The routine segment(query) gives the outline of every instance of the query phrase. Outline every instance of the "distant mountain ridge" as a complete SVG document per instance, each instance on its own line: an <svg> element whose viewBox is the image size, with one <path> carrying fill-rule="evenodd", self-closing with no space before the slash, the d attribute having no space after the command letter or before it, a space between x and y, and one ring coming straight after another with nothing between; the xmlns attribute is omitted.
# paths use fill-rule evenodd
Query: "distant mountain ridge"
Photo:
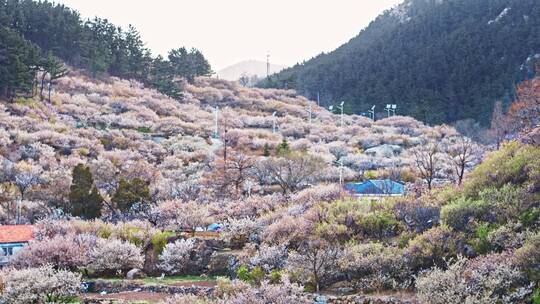
<svg viewBox="0 0 540 304"><path fill-rule="evenodd" d="M245 75L249 77L256 76L259 78L263 78L266 77L267 71L267 63L263 61L255 60L246 60L230 66L225 68L221 70L217 73L219 78L227 80L234 81L238 80L241 76ZM286 67L284 66L270 63L270 74L278 73Z"/></svg>
<svg viewBox="0 0 540 304"><path fill-rule="evenodd" d="M323 105L345 101L346 111L357 113L366 111L376 104L379 114L384 113L382 108L389 103L397 103L399 114L408 115L432 124L453 122L458 120L472 118L488 125L494 102L501 99L507 106L515 97L514 87L520 81L534 76L534 65L540 51L540 1L534 0L407 0L400 5L383 13L356 37L332 52L320 55L274 75L270 80L259 83L260 87L292 88L312 99L316 98L318 91Z"/></svg>

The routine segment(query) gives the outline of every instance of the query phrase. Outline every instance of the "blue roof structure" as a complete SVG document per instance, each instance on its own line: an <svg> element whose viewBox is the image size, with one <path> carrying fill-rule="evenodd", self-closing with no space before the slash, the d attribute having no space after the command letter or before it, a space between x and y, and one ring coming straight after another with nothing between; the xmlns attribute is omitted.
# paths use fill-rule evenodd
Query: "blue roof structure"
<svg viewBox="0 0 540 304"><path fill-rule="evenodd" d="M404 185L398 182L393 181L389 179L384 180L369 180L365 182L359 183L351 183L345 184L345 190L357 195L390 195L397 196L405 194L405 189Z"/></svg>

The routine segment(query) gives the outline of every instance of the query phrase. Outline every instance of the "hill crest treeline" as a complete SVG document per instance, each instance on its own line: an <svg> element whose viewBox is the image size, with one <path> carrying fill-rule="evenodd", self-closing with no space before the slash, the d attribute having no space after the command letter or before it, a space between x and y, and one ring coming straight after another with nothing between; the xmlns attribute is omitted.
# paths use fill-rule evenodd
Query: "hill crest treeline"
<svg viewBox="0 0 540 304"><path fill-rule="evenodd" d="M167 59L160 56L154 57L144 43L138 31L132 25L126 30L116 26L105 19L95 18L91 20L83 20L78 12L62 5L44 1L22 0L0 0L0 83L0 93L5 98L11 98L20 93L27 93L32 89L37 72L43 69L44 58L54 56L75 67L84 69L93 75L106 74L127 79L134 79L157 89L161 92L175 98L181 98L180 89L175 81L179 76L191 81L197 76L210 75L211 69L208 62L199 50L181 48L170 51Z"/></svg>
<svg viewBox="0 0 540 304"><path fill-rule="evenodd" d="M540 52L540 2L533 0L409 0L401 5L382 14L356 37L332 52L320 55L277 74L259 85L263 87L287 88L294 89L309 98L316 98L318 91L324 105L346 101L347 112L364 113L375 104L382 116L384 106L389 103L397 103L400 115L410 115L425 122L436 124L471 118L488 125L495 100L502 100L506 107L515 97L515 85L524 79L534 77L534 56Z"/></svg>

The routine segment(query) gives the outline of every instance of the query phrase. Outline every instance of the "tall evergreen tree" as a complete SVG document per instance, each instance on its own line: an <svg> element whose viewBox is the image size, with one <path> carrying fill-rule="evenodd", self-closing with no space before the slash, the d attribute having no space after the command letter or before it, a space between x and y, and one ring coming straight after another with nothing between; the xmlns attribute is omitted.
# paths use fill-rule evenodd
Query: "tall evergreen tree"
<svg viewBox="0 0 540 304"><path fill-rule="evenodd" d="M135 204L139 204L142 206L150 204L151 198L148 183L141 179L136 178L128 182L125 178L120 180L118 188L111 200L119 210L124 211L129 211Z"/></svg>
<svg viewBox="0 0 540 304"><path fill-rule="evenodd" d="M90 171L90 168L80 164L72 170L72 184L70 187L69 199L71 207L71 215L78 216L88 219L93 219L101 216L101 210L103 206L103 200L97 188L94 184L93 177Z"/></svg>

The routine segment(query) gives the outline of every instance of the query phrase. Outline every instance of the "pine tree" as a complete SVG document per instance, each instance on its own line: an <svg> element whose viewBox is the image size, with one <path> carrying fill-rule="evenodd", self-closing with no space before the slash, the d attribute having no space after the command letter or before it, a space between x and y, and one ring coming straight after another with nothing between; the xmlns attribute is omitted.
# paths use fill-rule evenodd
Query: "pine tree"
<svg viewBox="0 0 540 304"><path fill-rule="evenodd" d="M150 203L151 199L148 183L143 180L139 178L135 178L134 180L128 181L124 179L120 180L118 188L111 200L116 206L119 210L124 211L128 211L136 204L146 205Z"/></svg>
<svg viewBox="0 0 540 304"><path fill-rule="evenodd" d="M282 142L278 145L276 149L277 153L279 156L283 156L291 153L290 147L288 142L286 138L283 138Z"/></svg>
<svg viewBox="0 0 540 304"><path fill-rule="evenodd" d="M263 156L268 157L270 156L270 148L268 144L269 143L265 143L263 147Z"/></svg>
<svg viewBox="0 0 540 304"><path fill-rule="evenodd" d="M88 219L92 219L100 217L103 204L103 200L98 190L94 184L92 175L89 167L79 164L73 169L72 174L73 180L70 189L69 199L71 206L71 215L78 216Z"/></svg>

